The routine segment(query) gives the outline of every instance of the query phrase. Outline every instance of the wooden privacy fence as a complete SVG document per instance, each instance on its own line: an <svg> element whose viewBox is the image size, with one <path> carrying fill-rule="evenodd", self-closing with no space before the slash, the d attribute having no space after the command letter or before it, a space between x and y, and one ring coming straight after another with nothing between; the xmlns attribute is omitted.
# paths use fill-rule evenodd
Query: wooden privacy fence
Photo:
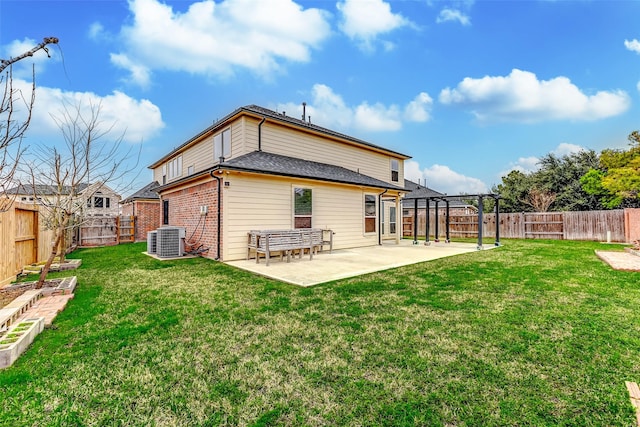
<svg viewBox="0 0 640 427"><path fill-rule="evenodd" d="M78 233L78 242L80 247L86 247L116 245L122 243L134 242L135 238L135 217L131 216L121 216L117 217L94 217L88 218L79 226Z"/></svg>
<svg viewBox="0 0 640 427"><path fill-rule="evenodd" d="M0 286L11 282L22 269L26 265L43 261L49 256L54 238L54 231L46 230L41 225L38 205L19 203L12 204L8 210L0 213Z"/></svg>
<svg viewBox="0 0 640 427"><path fill-rule="evenodd" d="M625 242L625 225L624 210L610 210L604 211L524 213L499 213L500 238L583 240L600 241ZM478 233L478 214L470 215L450 215L450 237L476 237ZM496 213L485 213L483 217L483 236L490 237L495 236L496 224ZM403 218L403 236L413 236L413 225L414 217L410 215ZM424 210L418 212L418 237L424 237L426 228L426 215ZM444 214L438 213L438 238L444 238L446 231L446 219ZM435 238L436 226L434 212L430 212L430 237Z"/></svg>

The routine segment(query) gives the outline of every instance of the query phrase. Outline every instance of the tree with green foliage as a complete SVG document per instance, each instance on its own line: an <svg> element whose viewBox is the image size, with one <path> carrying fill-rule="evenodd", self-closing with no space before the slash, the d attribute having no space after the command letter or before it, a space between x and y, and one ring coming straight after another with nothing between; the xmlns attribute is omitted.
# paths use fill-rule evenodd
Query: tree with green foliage
<svg viewBox="0 0 640 427"><path fill-rule="evenodd" d="M611 149L603 150L600 157L599 167L592 168L581 180L581 184L585 192L600 198L602 204L607 208L630 207L640 207L640 131L633 131L628 137L631 148L627 150Z"/></svg>
<svg viewBox="0 0 640 427"><path fill-rule="evenodd" d="M604 207L596 196L585 191L580 179L591 170L599 166L599 156L594 150L582 150L565 156L560 156L550 153L542 157L539 162L539 170L533 173L533 187L542 192L554 194L555 200L549 209L555 211L579 211L598 210Z"/></svg>
<svg viewBox="0 0 640 427"><path fill-rule="evenodd" d="M558 211L603 210L602 197L595 193L588 192L583 186L582 177L590 171L599 167L599 156L594 150L582 150L577 152L562 156L550 153L542 157L538 163L539 167L537 171L526 173L518 171L512 171L506 176L502 178L502 183L493 187L492 191L501 195L501 210L505 212L526 212L551 210Z"/></svg>
<svg viewBox="0 0 640 427"><path fill-rule="evenodd" d="M502 183L492 187L492 192L500 195L500 210L504 212L527 212L532 211L531 206L525 202L532 184L531 174L526 174L517 170L511 170L507 176L502 177Z"/></svg>

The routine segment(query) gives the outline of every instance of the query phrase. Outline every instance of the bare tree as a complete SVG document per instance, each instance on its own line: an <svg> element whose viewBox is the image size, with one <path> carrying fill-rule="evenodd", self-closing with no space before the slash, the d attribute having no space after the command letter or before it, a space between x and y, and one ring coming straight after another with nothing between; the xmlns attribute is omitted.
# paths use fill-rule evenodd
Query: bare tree
<svg viewBox="0 0 640 427"><path fill-rule="evenodd" d="M0 103L0 211L7 210L14 200L15 194L11 197L7 194L8 188L15 185L14 178L20 158L23 153L22 138L29 125L35 100L35 68L33 74L30 95L25 95L19 90L14 88L11 65L25 58L30 57L40 50L44 50L48 54L47 44L58 44L58 39L54 37L47 37L39 44L30 50L16 57L8 59L0 59L0 84L4 87L2 99ZM24 109L24 113L20 114L21 104ZM9 67L7 73L3 71Z"/></svg>
<svg viewBox="0 0 640 427"><path fill-rule="evenodd" d="M556 200L556 194L545 190L541 190L535 187L530 189L526 198L523 202L533 207L534 211L539 212L547 212L552 203Z"/></svg>
<svg viewBox="0 0 640 427"><path fill-rule="evenodd" d="M37 288L42 287L53 260L59 255L61 262L64 258L66 249L64 241L68 230L72 229L86 219L86 201L108 183L119 180L136 168L140 153L132 156L132 149L124 149L122 145L124 134L112 139L107 138L114 125L106 126L100 121L100 105L90 105L86 110L79 104L72 107L65 105L60 117L54 117L64 139L64 146L60 148L53 146L40 146L33 161L28 164L28 171L34 195L39 198L41 206L40 212L45 226L55 232L50 254L39 278ZM131 160L135 160L133 166L129 165Z"/></svg>

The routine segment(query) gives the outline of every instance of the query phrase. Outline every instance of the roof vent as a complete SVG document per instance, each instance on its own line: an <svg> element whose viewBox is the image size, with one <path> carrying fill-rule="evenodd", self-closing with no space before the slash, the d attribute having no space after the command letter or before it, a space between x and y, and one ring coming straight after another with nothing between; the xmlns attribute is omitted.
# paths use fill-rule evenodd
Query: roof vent
<svg viewBox="0 0 640 427"><path fill-rule="evenodd" d="M305 122L306 120L306 102L302 102L303 111L302 114L302 121Z"/></svg>

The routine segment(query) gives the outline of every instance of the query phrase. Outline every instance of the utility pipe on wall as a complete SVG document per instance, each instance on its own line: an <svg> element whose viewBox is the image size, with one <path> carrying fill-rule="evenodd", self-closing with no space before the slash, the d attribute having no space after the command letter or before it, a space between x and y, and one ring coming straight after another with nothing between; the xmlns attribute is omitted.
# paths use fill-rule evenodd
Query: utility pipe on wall
<svg viewBox="0 0 640 427"><path fill-rule="evenodd" d="M220 248L221 250L221 209L222 187L222 179L214 174L215 170L210 172L211 177L217 179L217 193L218 191L217 198L217 235L216 256L215 260L221 260Z"/></svg>

